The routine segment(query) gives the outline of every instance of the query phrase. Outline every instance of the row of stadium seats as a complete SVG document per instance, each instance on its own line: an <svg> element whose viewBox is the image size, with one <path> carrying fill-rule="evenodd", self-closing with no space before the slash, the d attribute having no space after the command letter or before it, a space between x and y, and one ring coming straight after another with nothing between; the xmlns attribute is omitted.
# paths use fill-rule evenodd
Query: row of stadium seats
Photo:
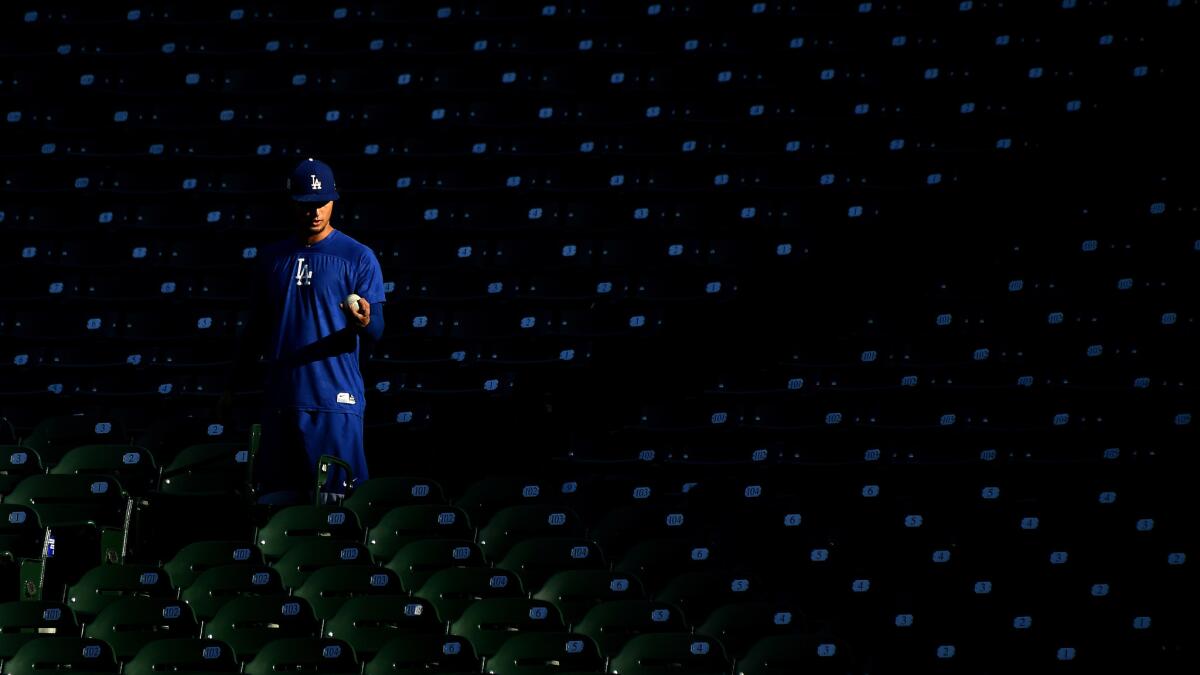
<svg viewBox="0 0 1200 675"><path fill-rule="evenodd" d="M341 507L296 506L258 516L266 519L256 534L245 531L254 514L193 530L180 507L200 510L199 523L224 517L217 499L238 500L235 474L224 474L225 494L209 492L159 513L169 528L186 530L180 552L139 564L154 548L113 549L112 540L154 541L150 521L163 504L152 494L135 502L111 476L35 473L21 478L4 498L10 561L40 548L43 556L20 563L21 585L40 577L44 597L55 597L54 582L61 582L67 606L86 621L122 595L181 599L199 620L214 620L233 597L299 597L311 605L313 620L332 621L348 596L402 593L406 602L380 602L394 611L422 605L421 615L470 638L470 630L455 623L480 599L540 601L563 617L558 627L584 631L589 605L622 597L637 599L650 613L669 607L697 631L725 604L772 603L850 640L867 654L886 654L880 632L919 618L937 644L913 654L924 659L945 645L967 654L1001 648L1000 625L1049 627L1036 639L1012 638L1036 652L1086 626L1123 646L1177 635L1186 605L1176 597L1186 578L1189 544L1174 515L1183 499L1157 481L1151 489L1126 473L1135 463L1092 468L1093 482L1079 481L1079 464L957 467L951 483L932 465L837 465L733 478L719 465L692 472L694 481L679 482L642 461L638 474L607 473L589 466L590 481L495 477L473 484L449 505L444 488L428 479L380 478L367 482ZM235 445L190 448L182 454L233 455L203 469L245 473ZM734 659L746 643L708 626ZM980 630L972 637L959 636L964 615ZM60 467L94 451L88 447L66 453ZM594 637L606 656L617 654L602 636ZM473 638L481 655L492 648ZM7 587L18 586L14 565ZM234 538L203 542L214 535ZM89 559L103 566L77 565Z"/></svg>
<svg viewBox="0 0 1200 675"><path fill-rule="evenodd" d="M258 675L281 672L306 671L351 675L416 675L420 673L516 675L550 672L579 674L607 672L652 675L667 667L688 672L722 675L730 671L730 663L717 640L704 635L678 632L634 636L618 656L608 660L600 656L593 641L585 635L565 632L515 632L492 656L480 659L468 639L453 635L418 633L395 637L367 657L341 638L277 637L249 650L250 641L240 636L234 641L242 650L215 638L161 638L145 644L131 657L121 658L119 648L97 637L44 637L27 643L5 662L5 673L27 672L31 668L66 670L94 673L117 672L140 675L165 672L246 673ZM738 675L768 675L787 667L794 672L838 672L848 661L837 642L818 636L763 638L737 667ZM282 636L302 632L284 626L271 631ZM302 603L283 599L283 605L289 609Z"/></svg>
<svg viewBox="0 0 1200 675"><path fill-rule="evenodd" d="M105 639L103 628L124 612L178 620L185 603L192 628L201 619L246 659L273 637L316 634L347 639L359 653L370 653L400 632L437 632L444 625L467 638L481 656L495 653L511 632L573 630L593 638L602 655L617 656L632 633L694 630L719 638L729 656L739 657L767 632L830 626L868 652L904 647L919 661L1019 648L1021 658L1049 657L1051 642L1074 654L1072 642L1083 628L1125 643L1172 636L1184 626L1176 594L1186 583L1187 543L1136 507L1115 520L1102 512L1128 500L1124 492L1100 492L1081 528L1079 504L1022 500L1016 507L969 518L959 528L936 522L964 503L933 511L905 501L875 510L879 484L867 484L857 504L816 495L755 509L748 488L742 508L717 508L728 520L714 530L689 528L686 507L628 507L602 517L611 551L629 550L611 569L592 539L541 536L569 532L576 517L568 508L548 505L500 508L472 541L466 511L439 503L390 508L360 544L359 516L345 507L291 507L277 512L251 540L188 544L163 566L130 564L95 567L65 589L66 609ZM407 479L378 479L378 486L347 502L368 515L385 507L370 497L437 499L436 484ZM35 522L27 508L5 504L8 521ZM256 627L282 607L295 609L266 633ZM880 638L882 632L914 625L917 637ZM725 537L725 557L697 537ZM984 488L979 500L1000 501L1004 488ZM470 492L477 498L506 484L494 482ZM386 566L370 565L394 546L396 554ZM63 529L54 531L60 551L71 550ZM892 526L870 520L890 511L898 521ZM155 636L125 633L111 638L135 641ZM528 496L536 484L509 479ZM1009 535L988 525L1013 520ZM968 616L971 633L958 625Z"/></svg>

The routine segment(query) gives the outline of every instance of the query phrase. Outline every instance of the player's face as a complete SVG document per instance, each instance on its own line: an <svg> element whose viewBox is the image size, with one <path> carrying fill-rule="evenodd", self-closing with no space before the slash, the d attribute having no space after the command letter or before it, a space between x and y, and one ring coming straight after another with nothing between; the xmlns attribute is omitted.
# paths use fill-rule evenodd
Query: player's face
<svg viewBox="0 0 1200 675"><path fill-rule="evenodd" d="M315 202L293 202L293 209L296 216L296 226L306 234L318 234L324 231L330 225L334 202L330 201L323 204Z"/></svg>

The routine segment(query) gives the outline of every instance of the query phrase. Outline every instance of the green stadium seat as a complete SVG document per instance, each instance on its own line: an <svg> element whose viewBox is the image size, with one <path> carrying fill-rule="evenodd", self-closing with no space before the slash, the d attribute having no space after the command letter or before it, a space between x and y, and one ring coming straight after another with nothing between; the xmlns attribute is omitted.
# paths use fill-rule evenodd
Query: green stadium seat
<svg viewBox="0 0 1200 675"><path fill-rule="evenodd" d="M190 638L156 640L145 645L123 668L122 675L160 675L164 673L239 673L238 663L230 646L218 640Z"/></svg>
<svg viewBox="0 0 1200 675"><path fill-rule="evenodd" d="M566 625L576 625L590 609L602 602L633 599L641 600L645 597L640 581L630 574L598 569L560 571L552 575L532 597L550 602L558 608Z"/></svg>
<svg viewBox="0 0 1200 675"><path fill-rule="evenodd" d="M263 565L264 561L261 553L256 546L244 542L234 541L202 541L188 544L163 566L170 576L172 582L177 588L184 589L189 588L201 574L211 568L229 565Z"/></svg>
<svg viewBox="0 0 1200 675"><path fill-rule="evenodd" d="M192 445L181 450L163 469L160 490L167 494L194 495L249 495L249 451L247 443L221 442Z"/></svg>
<svg viewBox="0 0 1200 675"><path fill-rule="evenodd" d="M437 571L413 595L427 600L436 608L439 618L451 622L459 618L465 609L477 600L501 597L526 597L519 577L514 573L498 568L474 567L456 567Z"/></svg>
<svg viewBox="0 0 1200 675"><path fill-rule="evenodd" d="M276 562L297 542L319 538L329 538L353 541L363 541L363 533L355 513L341 506L291 505L274 514L257 534L256 542L268 562Z"/></svg>
<svg viewBox="0 0 1200 675"><path fill-rule="evenodd" d="M180 598L190 605L197 618L204 621L212 619L224 605L233 599L241 597L274 597L284 594L284 589L278 572L269 566L258 564L234 564L215 567L205 570L186 588L181 591Z"/></svg>
<svg viewBox="0 0 1200 675"><path fill-rule="evenodd" d="M118 419L85 415L62 415L43 419L20 444L37 451L44 466L53 466L71 449L80 446L94 444L125 444L133 447L122 422Z"/></svg>
<svg viewBox="0 0 1200 675"><path fill-rule="evenodd" d="M324 621L331 619L349 598L384 595L394 596L401 593L401 583L396 573L389 569L367 564L344 565L340 564L314 570L299 588L294 591L295 596L308 600L317 619Z"/></svg>
<svg viewBox="0 0 1200 675"><path fill-rule="evenodd" d="M647 600L619 600L604 602L595 606L573 627L573 631L589 636L596 642L601 654L608 658L615 657L628 640L641 634L654 633L683 632L689 628L680 610L666 603Z"/></svg>
<svg viewBox="0 0 1200 675"><path fill-rule="evenodd" d="M745 657L738 662L734 672L738 675L780 675L784 673L842 673L849 672L854 663L846 647L841 641L831 638L811 635L800 637L784 635L762 637L750 648Z"/></svg>
<svg viewBox="0 0 1200 675"><path fill-rule="evenodd" d="M533 538L576 538L584 536L585 528L579 516L570 508L548 504L533 504L508 507L496 512L480 531L478 539L480 547L489 561L496 562L503 559L512 546L521 541Z"/></svg>
<svg viewBox="0 0 1200 675"><path fill-rule="evenodd" d="M512 636L523 632L560 632L564 630L561 616L553 605L545 601L525 598L490 598L476 601L468 607L458 619L451 624L451 632L470 640L479 656L488 657L496 653L504 642Z"/></svg>
<svg viewBox="0 0 1200 675"><path fill-rule="evenodd" d="M158 476L158 468L154 458L148 450L127 445L113 444L93 444L75 447L67 452L49 471L53 474L70 475L75 474L96 475L109 475L117 478L125 489L132 494L143 495L157 488Z"/></svg>
<svg viewBox="0 0 1200 675"><path fill-rule="evenodd" d="M181 600L169 598L124 597L106 606L86 627L86 637L105 641L112 649L118 661L128 662L146 645L157 640L173 638L194 638L198 632L199 626L191 609Z"/></svg>
<svg viewBox="0 0 1200 675"><path fill-rule="evenodd" d="M249 675L272 675L282 672L303 672L326 673L333 675L358 675L361 669L353 648L344 641L328 638L287 638L275 640L264 646L250 662L246 664L243 672Z"/></svg>
<svg viewBox="0 0 1200 675"><path fill-rule="evenodd" d="M426 539L451 539L474 540L475 532L468 517L462 510L452 506L435 504L423 504L396 507L383 515L378 524L370 529L367 536L367 545L377 560L387 560L395 556L398 551L411 542Z"/></svg>
<svg viewBox="0 0 1200 675"><path fill-rule="evenodd" d="M26 505L2 503L0 507L0 564L13 563L24 557L34 557L41 554L42 542L45 533L36 511L32 508Z"/></svg>
<svg viewBox="0 0 1200 675"><path fill-rule="evenodd" d="M69 587L67 593L67 603L83 621L88 622L110 604L124 597L157 598L175 598L176 592L166 571L159 566L139 564L99 565L85 573L78 582Z"/></svg>
<svg viewBox="0 0 1200 675"><path fill-rule="evenodd" d="M0 662L8 662L24 644L34 639L57 636L75 637L79 636L79 623L73 610L61 602L26 600L0 603Z"/></svg>
<svg viewBox="0 0 1200 675"><path fill-rule="evenodd" d="M746 575L730 572L717 573L713 572L685 572L672 580L661 590L653 596L655 600L668 603L682 610L689 621L696 625L701 624L716 607L726 604L755 600L758 581Z"/></svg>
<svg viewBox="0 0 1200 675"><path fill-rule="evenodd" d="M301 541L294 544L273 566L279 573L285 588L294 589L301 587L313 572L323 567L368 564L373 563L370 553L363 544L355 541L320 538Z"/></svg>
<svg viewBox="0 0 1200 675"><path fill-rule="evenodd" d="M607 567L602 551L591 540L579 538L539 538L524 540L514 545L497 566L516 572L524 582L526 590L533 592L541 587L552 574L568 570L603 569Z"/></svg>
<svg viewBox="0 0 1200 675"><path fill-rule="evenodd" d="M118 673L118 666L110 647L104 641L88 638L55 636L42 638L25 643L11 658L5 661L3 668L4 675L26 675L30 673L55 672L68 672L80 674L109 673Z"/></svg>
<svg viewBox="0 0 1200 675"><path fill-rule="evenodd" d="M610 662L609 671L623 675L660 675L664 673L688 673L692 675L723 675L729 672L730 663L720 642L710 636L694 633L675 632L639 635L630 639Z"/></svg>
<svg viewBox="0 0 1200 675"><path fill-rule="evenodd" d="M416 592L437 571L453 567L481 567L485 565L482 554L477 545L467 540L436 539L410 542L385 565L399 576L402 586L406 592Z"/></svg>
<svg viewBox="0 0 1200 675"><path fill-rule="evenodd" d="M39 456L33 449L17 445L0 445L0 498L7 496L18 483L26 477L43 473L43 467Z"/></svg>
<svg viewBox="0 0 1200 675"><path fill-rule="evenodd" d="M477 675L480 671L480 661L469 641L457 635L433 635L413 634L399 636L384 644L365 666L364 675L426 675L436 673L440 675Z"/></svg>
<svg viewBox="0 0 1200 675"><path fill-rule="evenodd" d="M652 539L635 544L614 565L613 569L637 576L649 593L654 593L661 589L667 581L685 572L712 571L720 562L718 553L705 539L675 538L671 539Z"/></svg>
<svg viewBox="0 0 1200 675"><path fill-rule="evenodd" d="M731 659L740 660L758 639L772 635L799 635L808 629L803 613L790 607L764 602L741 602L725 605L714 610L703 623L697 627L696 632L712 636L720 641L726 648L727 654Z"/></svg>
<svg viewBox="0 0 1200 675"><path fill-rule="evenodd" d="M320 629L307 602L300 598L286 596L235 597L223 606L212 619L205 624L203 637L223 641L232 648L237 659L244 663L251 661L261 649L273 641L286 638L314 638Z"/></svg>
<svg viewBox="0 0 1200 675"><path fill-rule="evenodd" d="M431 636L444 633L445 624L440 620L432 606L424 599L401 596L362 596L348 599L333 617L324 624L324 637L338 638L354 645L360 659L369 659L394 638L405 635L420 635Z"/></svg>
<svg viewBox="0 0 1200 675"><path fill-rule="evenodd" d="M394 476L373 478L359 485L342 505L356 513L364 527L373 529L387 513L393 509L406 506L421 505L442 505L446 503L442 486L435 481L426 478Z"/></svg>
<svg viewBox="0 0 1200 675"><path fill-rule="evenodd" d="M525 632L516 634L507 639L495 654L487 659L484 671L487 675L558 675L566 673L603 673L605 662L593 640L585 635L564 632L542 633Z"/></svg>

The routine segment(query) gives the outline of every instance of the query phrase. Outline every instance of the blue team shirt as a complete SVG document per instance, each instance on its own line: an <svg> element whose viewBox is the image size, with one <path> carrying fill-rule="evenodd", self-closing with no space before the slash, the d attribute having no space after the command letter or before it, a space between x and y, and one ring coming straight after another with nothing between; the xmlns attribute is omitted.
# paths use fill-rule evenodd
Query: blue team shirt
<svg viewBox="0 0 1200 675"><path fill-rule="evenodd" d="M385 302L381 268L373 250L335 228L325 239L310 246L300 243L294 237L268 244L258 257L255 301L266 319L265 352L266 377L265 402L273 407L345 412L362 416L365 409L364 385L359 366L360 336L350 328L346 314L338 305L353 291L373 305Z"/></svg>

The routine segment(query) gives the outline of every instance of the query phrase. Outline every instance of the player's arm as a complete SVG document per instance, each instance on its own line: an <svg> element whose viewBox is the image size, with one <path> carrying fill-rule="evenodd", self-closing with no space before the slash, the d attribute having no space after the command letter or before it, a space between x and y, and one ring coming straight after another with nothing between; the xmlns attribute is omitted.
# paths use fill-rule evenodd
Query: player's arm
<svg viewBox="0 0 1200 675"><path fill-rule="evenodd" d="M360 335L367 344L368 349L380 340L384 332L383 306L385 298L384 285L381 268L376 257L369 252L358 260L354 286L357 290L356 295L360 295L357 308L342 306L347 313L348 324L352 330ZM368 301L366 297L375 298L375 303Z"/></svg>
<svg viewBox="0 0 1200 675"><path fill-rule="evenodd" d="M378 302L372 305L364 298L359 298L358 303L358 309L346 309L343 302L342 308L347 310L348 324L349 328L371 342L378 342L382 337L385 326L383 310L384 302Z"/></svg>

